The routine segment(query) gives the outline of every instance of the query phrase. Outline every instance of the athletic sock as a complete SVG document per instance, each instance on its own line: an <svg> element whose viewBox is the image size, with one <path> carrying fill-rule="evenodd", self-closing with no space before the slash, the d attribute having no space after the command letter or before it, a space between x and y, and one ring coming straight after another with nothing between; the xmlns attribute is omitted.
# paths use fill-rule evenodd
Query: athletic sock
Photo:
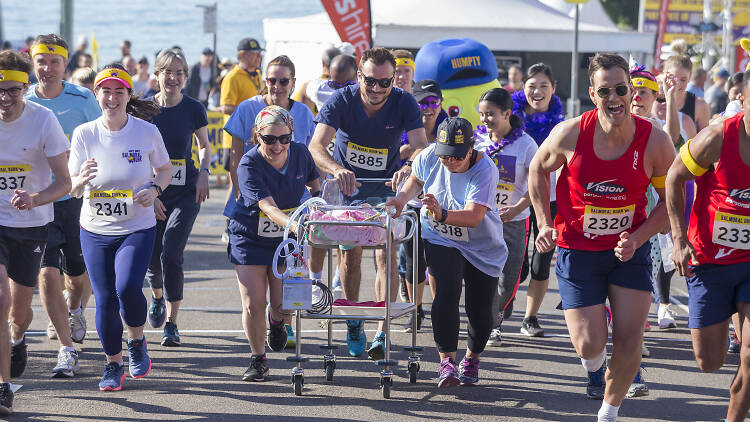
<svg viewBox="0 0 750 422"><path fill-rule="evenodd" d="M79 307L75 310L71 310L69 311L71 315L78 315L82 312L82 308L80 307Z"/></svg>
<svg viewBox="0 0 750 422"><path fill-rule="evenodd" d="M12 338L11 339L11 344L12 346L16 346L20 344L24 341L25 335L26 334L22 335L20 339L16 340Z"/></svg>
<svg viewBox="0 0 750 422"><path fill-rule="evenodd" d="M311 278L315 280L322 280L322 271L318 271L320 272L311 272Z"/></svg>
<svg viewBox="0 0 750 422"><path fill-rule="evenodd" d="M581 358L581 362L584 368L589 372L594 372L600 369L604 363L606 359L606 346L600 354L592 359L587 359Z"/></svg>
<svg viewBox="0 0 750 422"><path fill-rule="evenodd" d="M613 406L609 404L603 400L602 405L598 413L598 421L616 421L619 409L620 406Z"/></svg>
<svg viewBox="0 0 750 422"><path fill-rule="evenodd" d="M61 351L74 352L76 351L74 347L70 346L61 346L60 349Z"/></svg>

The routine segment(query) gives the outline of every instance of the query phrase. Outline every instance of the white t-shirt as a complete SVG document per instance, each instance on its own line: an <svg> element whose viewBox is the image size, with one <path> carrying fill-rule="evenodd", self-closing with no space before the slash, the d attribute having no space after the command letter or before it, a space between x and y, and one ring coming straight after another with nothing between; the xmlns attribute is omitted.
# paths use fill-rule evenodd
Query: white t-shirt
<svg viewBox="0 0 750 422"><path fill-rule="evenodd" d="M319 78L309 81L306 87L306 96L316 104L318 110L320 110L325 103L335 91L335 90L328 85L328 80Z"/></svg>
<svg viewBox="0 0 750 422"><path fill-rule="evenodd" d="M0 122L0 225L10 227L37 227L45 225L53 220L54 215L52 203L36 207L31 210L19 210L10 204L15 189L23 190L33 194L45 189L51 184L52 173L47 158L60 155L68 150L68 141L57 119L52 111L31 101L26 101L23 112L19 118L11 122Z"/></svg>
<svg viewBox="0 0 750 422"><path fill-rule="evenodd" d="M495 196L496 204L498 209L515 205L528 191L528 179L530 163L538 148L534 140L524 132L519 138L496 154L492 159L498 169L499 179ZM475 143L475 149L483 151L493 143L488 134L480 134ZM530 211L528 207L510 221L521 221L529 217Z"/></svg>
<svg viewBox="0 0 750 422"><path fill-rule="evenodd" d="M160 133L155 125L129 115L127 123L121 130L113 132L105 128L101 117L93 121L81 125L76 128L71 139L71 153L69 161L69 170L71 174L78 174L81 166L86 160L94 158L98 164L96 177L89 182L84 191L84 203L81 210L80 221L82 228L93 233L105 235L122 235L153 227L156 223L153 207L143 207L133 202L133 195L150 184L154 168L162 167L169 162L169 157Z"/></svg>

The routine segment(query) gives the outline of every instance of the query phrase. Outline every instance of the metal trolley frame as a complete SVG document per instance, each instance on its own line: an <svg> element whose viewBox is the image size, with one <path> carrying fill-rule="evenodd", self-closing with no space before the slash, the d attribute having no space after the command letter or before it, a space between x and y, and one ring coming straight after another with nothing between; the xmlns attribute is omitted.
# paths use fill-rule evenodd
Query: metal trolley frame
<svg viewBox="0 0 750 422"><path fill-rule="evenodd" d="M333 344L333 335L332 320L359 320L384 321L386 337L384 359L375 363L383 368L380 372L380 388L384 398L390 398L393 381L393 373L391 368L397 366L398 362L391 359L391 338L390 321L412 313L412 345L402 348L409 353L407 369L410 383L416 383L420 365L422 347L416 346L417 326L416 328L417 312L416 300L418 267L417 263L418 243L414 238L412 250L413 260L412 283L413 287L412 302L407 306L393 313L390 300L391 286L390 280L385 284L385 305L383 315L374 315L338 313L334 306L328 314L314 314L296 310L296 326L297 338L294 356L287 357L287 361L297 364L293 368L291 377L295 395L301 395L304 382L304 372L302 365L308 358L301 356L302 336L301 319L317 319L328 320L327 329L327 344L319 346L328 353L323 355L323 367L327 381L332 381L336 366L336 358L334 351L339 347ZM413 239L418 233L419 216L414 211L405 209L402 213L410 224L409 230L404 238L394 242L391 230L393 219L384 207L372 207L382 210L386 216L386 222L364 221L359 222L306 220L301 223L305 229L313 225L371 226L386 229L386 240L384 245L370 246L361 246L365 249L385 249L386 259L385 273L390 277L391 267L390 250L395 245ZM317 244L310 242L310 246L327 249L328 289L332 290L333 270L333 249L339 245ZM382 182L390 179L356 179L361 182ZM338 209L361 209L361 207L328 206ZM327 206L321 206L324 210Z"/></svg>

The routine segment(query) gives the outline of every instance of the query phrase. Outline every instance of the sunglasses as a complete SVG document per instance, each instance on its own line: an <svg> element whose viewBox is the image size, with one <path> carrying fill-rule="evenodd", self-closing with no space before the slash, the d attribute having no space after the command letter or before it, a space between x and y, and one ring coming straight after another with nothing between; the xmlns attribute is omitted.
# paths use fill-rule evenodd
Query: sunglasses
<svg viewBox="0 0 750 422"><path fill-rule="evenodd" d="M275 78L267 78L266 81L268 85L272 86L276 85L277 81L281 86L286 86L289 84L290 80L289 78L283 78L279 79Z"/></svg>
<svg viewBox="0 0 750 422"><path fill-rule="evenodd" d="M666 102L666 98L664 97L657 97L656 100L658 103L664 103Z"/></svg>
<svg viewBox="0 0 750 422"><path fill-rule="evenodd" d="M371 77L367 77L363 75L363 78L366 86L370 87L374 87L376 83L382 88L386 88L390 87L394 80L394 76L387 78L378 79Z"/></svg>
<svg viewBox="0 0 750 422"><path fill-rule="evenodd" d="M278 136L258 134L262 141L267 145L273 145L278 141L280 144L285 145L290 143L292 139L292 134L287 134Z"/></svg>
<svg viewBox="0 0 750 422"><path fill-rule="evenodd" d="M439 158L443 160L450 161L450 160L461 161L465 159L467 157L465 156L459 157L455 157L451 155L439 155Z"/></svg>
<svg viewBox="0 0 750 422"><path fill-rule="evenodd" d="M424 110L428 108L428 107L432 109L438 109L441 105L441 100L435 97L429 97L425 99L424 99L418 103L421 110Z"/></svg>
<svg viewBox="0 0 750 422"><path fill-rule="evenodd" d="M610 97L613 88L607 87L601 87L596 90L597 95L601 98L605 99ZM626 96L629 92L629 87L626 85L617 85L614 90L617 96L622 97Z"/></svg>
<svg viewBox="0 0 750 422"><path fill-rule="evenodd" d="M352 80L341 83L338 82L333 80L328 80L327 83L328 87L332 88L333 89L338 89L346 87L347 86L354 85L358 82Z"/></svg>

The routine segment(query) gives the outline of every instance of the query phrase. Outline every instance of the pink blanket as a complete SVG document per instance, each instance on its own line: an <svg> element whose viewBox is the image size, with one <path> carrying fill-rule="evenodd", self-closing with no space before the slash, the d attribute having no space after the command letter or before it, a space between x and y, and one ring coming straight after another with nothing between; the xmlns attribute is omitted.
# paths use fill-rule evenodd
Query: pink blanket
<svg viewBox="0 0 750 422"><path fill-rule="evenodd" d="M355 226L314 224L311 228L310 240L314 244L358 246L373 246L386 244L385 228L370 226ZM377 209L369 208L355 209L314 210L310 213L309 220L314 221L341 221L364 222L377 222L385 224L387 216ZM405 222L401 219L395 219L392 224L392 230L396 239L404 238L405 234Z"/></svg>

